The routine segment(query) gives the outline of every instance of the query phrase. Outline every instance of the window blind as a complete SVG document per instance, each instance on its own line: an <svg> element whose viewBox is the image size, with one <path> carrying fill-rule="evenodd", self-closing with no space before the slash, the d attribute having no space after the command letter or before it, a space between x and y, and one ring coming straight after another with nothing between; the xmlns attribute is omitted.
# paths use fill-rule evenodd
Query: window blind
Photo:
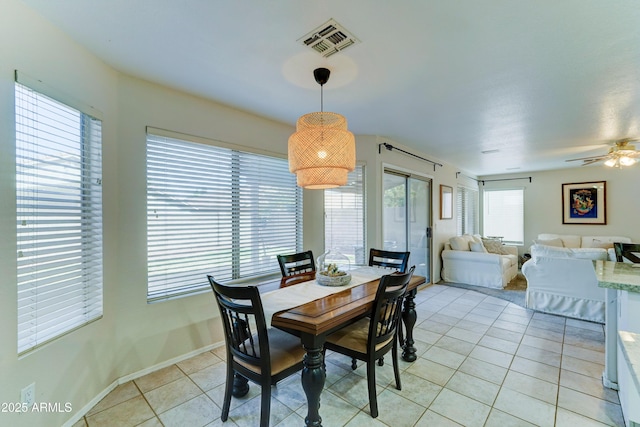
<svg viewBox="0 0 640 427"><path fill-rule="evenodd" d="M302 251L302 190L296 186L296 177L288 171L288 160L240 151L189 140L147 133L147 239L148 261L148 302L211 290L206 275L211 274L222 282L248 278L279 272L276 254Z"/></svg>
<svg viewBox="0 0 640 427"><path fill-rule="evenodd" d="M324 190L325 230L325 250L337 251L348 257L353 265L363 265L369 260L365 260L365 202L364 165L356 165L356 169L348 174L348 180L345 186Z"/></svg>
<svg viewBox="0 0 640 427"><path fill-rule="evenodd" d="M483 191L483 231L485 236L498 236L503 238L503 242L515 244L523 244L524 236L524 189L487 189Z"/></svg>
<svg viewBox="0 0 640 427"><path fill-rule="evenodd" d="M101 121L59 102L16 81L15 87L16 145L17 264L18 344L18 352L23 353L102 316L102 203L101 180Z"/></svg>
<svg viewBox="0 0 640 427"><path fill-rule="evenodd" d="M479 233L478 221L479 223L478 190L461 185L457 185L456 208L457 232L458 235L469 234L475 234Z"/></svg>

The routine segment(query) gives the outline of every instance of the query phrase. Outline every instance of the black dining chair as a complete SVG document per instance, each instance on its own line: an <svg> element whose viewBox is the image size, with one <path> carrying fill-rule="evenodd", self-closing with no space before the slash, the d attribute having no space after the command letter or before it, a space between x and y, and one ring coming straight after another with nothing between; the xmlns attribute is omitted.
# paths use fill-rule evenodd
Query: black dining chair
<svg viewBox="0 0 640 427"><path fill-rule="evenodd" d="M376 418L378 414L376 391L375 370L376 361L391 351L396 385L397 390L401 390L401 383L398 365L398 358L397 354L398 346L397 332L400 321L403 300L415 268L413 265L407 273L398 273L382 276L376 295L373 308L369 316L361 319L331 334L326 337L325 348L344 355L367 362L367 377L370 411L372 417Z"/></svg>
<svg viewBox="0 0 640 427"><path fill-rule="evenodd" d="M406 271L409 259L410 252L399 252L383 250L371 248L369 258L369 266L375 266L398 271L402 273Z"/></svg>
<svg viewBox="0 0 640 427"><path fill-rule="evenodd" d="M289 276L282 276L279 287L282 288L294 285L300 283L310 281L315 279L315 272L303 272L305 273L300 273Z"/></svg>
<svg viewBox="0 0 640 427"><path fill-rule="evenodd" d="M625 262L625 258L628 262L635 263L640 263L640 244L630 243L623 243L615 242L614 247L617 262Z"/></svg>
<svg viewBox="0 0 640 427"><path fill-rule="evenodd" d="M316 271L315 261L314 260L312 251L310 250L304 252L287 255L277 255L278 262L283 276L284 277L302 273L312 272Z"/></svg>
<svg viewBox="0 0 640 427"><path fill-rule="evenodd" d="M383 250L371 248L369 258L369 266L375 266L397 271L404 273L407 267L410 255L410 251L402 252ZM401 324L398 331L400 344L404 345L404 335ZM356 360L352 360L352 370L357 368ZM379 366L383 366L384 362L382 357L378 362Z"/></svg>
<svg viewBox="0 0 640 427"><path fill-rule="evenodd" d="M235 374L261 385L261 402L260 427L269 426L271 387L281 380L302 369L305 352L298 337L274 328L267 328L262 304L257 286L226 286L219 283L209 274L208 278L215 295L220 312L224 328L227 357L227 375L221 419L225 422L228 418Z"/></svg>

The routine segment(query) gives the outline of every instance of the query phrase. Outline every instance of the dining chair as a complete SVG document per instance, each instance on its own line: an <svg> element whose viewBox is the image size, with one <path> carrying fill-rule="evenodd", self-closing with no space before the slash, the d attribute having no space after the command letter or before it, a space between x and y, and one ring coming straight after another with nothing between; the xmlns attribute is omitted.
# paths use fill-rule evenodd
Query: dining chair
<svg viewBox="0 0 640 427"><path fill-rule="evenodd" d="M370 251L369 262L369 266L376 266L397 271L404 273L407 267L410 255L410 251L404 252L390 251L371 248ZM404 335L402 325L400 325L398 333L400 344L404 345ZM357 368L356 360L352 360L352 370ZM379 366L384 366L384 359L380 358L378 362Z"/></svg>
<svg viewBox="0 0 640 427"><path fill-rule="evenodd" d="M625 258L628 262L635 263L640 263L640 244L630 243L623 243L615 242L614 247L617 262L625 262Z"/></svg>
<svg viewBox="0 0 640 427"><path fill-rule="evenodd" d="M277 255L278 261L283 277L290 276L296 274L308 272L315 272L316 268L312 251L309 250L304 252L287 255Z"/></svg>
<svg viewBox="0 0 640 427"><path fill-rule="evenodd" d="M314 280L315 278L315 272L304 272L288 276L282 276L280 283L280 288L282 288L304 282Z"/></svg>
<svg viewBox="0 0 640 427"><path fill-rule="evenodd" d="M302 369L305 352L301 344L300 338L275 328L267 328L262 304L258 289L254 286L226 286L219 283L209 274L208 278L215 295L220 312L224 328L227 358L227 374L221 420L225 422L228 418L235 374L237 374L261 386L261 402L260 427L269 426L271 387L281 380Z"/></svg>
<svg viewBox="0 0 640 427"><path fill-rule="evenodd" d="M383 250L371 248L369 258L369 266L376 266L395 270L403 273L406 271L409 259L410 252L399 252Z"/></svg>
<svg viewBox="0 0 640 427"><path fill-rule="evenodd" d="M374 304L369 316L338 330L327 336L324 348L366 362L367 366L367 377L370 411L372 418L378 417L378 409L376 393L375 368L376 361L386 354L391 350L396 386L397 390L401 390L401 382L399 373L397 352L398 346L397 332L400 321L403 300L415 268L413 265L407 273L395 273L387 275L381 277Z"/></svg>

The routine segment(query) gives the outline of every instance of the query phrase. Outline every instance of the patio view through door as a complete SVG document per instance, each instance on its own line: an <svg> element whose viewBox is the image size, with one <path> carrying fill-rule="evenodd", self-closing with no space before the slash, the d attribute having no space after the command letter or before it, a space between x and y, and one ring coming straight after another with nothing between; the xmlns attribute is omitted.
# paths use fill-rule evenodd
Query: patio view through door
<svg viewBox="0 0 640 427"><path fill-rule="evenodd" d="M430 283L431 267L430 257L431 251L431 180L427 178L385 169L383 180L383 249L394 251L410 251L409 266L416 265L415 274L426 277L426 282Z"/></svg>

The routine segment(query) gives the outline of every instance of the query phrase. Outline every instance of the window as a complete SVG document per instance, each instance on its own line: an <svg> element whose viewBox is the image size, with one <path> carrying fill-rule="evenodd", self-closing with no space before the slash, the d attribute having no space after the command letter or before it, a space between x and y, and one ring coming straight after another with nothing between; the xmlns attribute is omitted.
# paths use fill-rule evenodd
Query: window
<svg viewBox="0 0 640 427"><path fill-rule="evenodd" d="M23 353L102 316L102 219L101 174L101 121L42 94L16 80L15 88L16 140L17 267L18 333L18 352Z"/></svg>
<svg viewBox="0 0 640 427"><path fill-rule="evenodd" d="M457 186L456 210L457 232L458 235L469 234L479 234L478 219L479 218L478 211L478 190L469 188L461 185Z"/></svg>
<svg viewBox="0 0 640 427"><path fill-rule="evenodd" d="M279 273L276 254L302 251L302 190L296 186L296 177L289 172L287 160L210 145L211 141L176 135L158 130L149 131L147 138L147 190L148 302L211 290L206 275L211 274L218 280L224 282L261 276L270 273Z"/></svg>
<svg viewBox="0 0 640 427"><path fill-rule="evenodd" d="M503 242L522 245L524 238L524 189L501 189L497 190L483 190L483 230L485 236L497 236L502 237Z"/></svg>
<svg viewBox="0 0 640 427"><path fill-rule="evenodd" d="M356 169L348 174L348 182L345 186L324 190L325 230L325 250L337 251L348 257L353 265L364 265L369 259L365 260L365 212L364 165L356 165Z"/></svg>

